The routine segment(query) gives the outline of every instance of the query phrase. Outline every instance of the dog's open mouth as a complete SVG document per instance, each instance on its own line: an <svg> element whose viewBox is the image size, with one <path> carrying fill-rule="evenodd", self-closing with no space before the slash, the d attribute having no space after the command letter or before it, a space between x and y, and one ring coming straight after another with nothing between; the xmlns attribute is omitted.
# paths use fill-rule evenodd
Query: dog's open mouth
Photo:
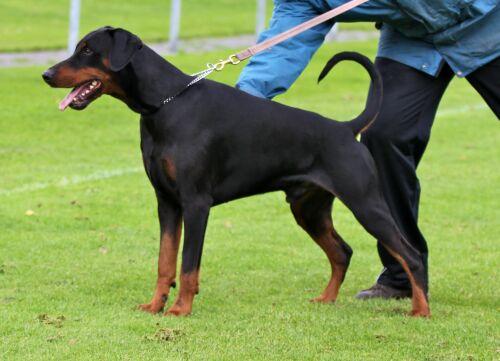
<svg viewBox="0 0 500 361"><path fill-rule="evenodd" d="M59 108L62 112L69 106L73 109L78 110L84 109L88 104L97 98L102 94L102 85L101 81L95 79L95 80L88 81L79 86L75 87L59 104Z"/></svg>

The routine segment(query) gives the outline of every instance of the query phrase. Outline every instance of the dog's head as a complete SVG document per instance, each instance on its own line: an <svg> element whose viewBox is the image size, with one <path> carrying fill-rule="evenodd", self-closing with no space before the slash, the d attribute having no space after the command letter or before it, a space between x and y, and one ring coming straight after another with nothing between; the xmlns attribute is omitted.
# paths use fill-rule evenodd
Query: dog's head
<svg viewBox="0 0 500 361"><path fill-rule="evenodd" d="M123 29L108 27L102 27L88 34L79 42L73 54L67 59L53 66L44 72L42 77L50 86L58 88L74 88L59 104L60 111L69 107L76 110L81 110L85 108L93 101L103 94L108 94L123 100L126 96L119 74L131 61L136 54L144 45L138 37Z"/></svg>

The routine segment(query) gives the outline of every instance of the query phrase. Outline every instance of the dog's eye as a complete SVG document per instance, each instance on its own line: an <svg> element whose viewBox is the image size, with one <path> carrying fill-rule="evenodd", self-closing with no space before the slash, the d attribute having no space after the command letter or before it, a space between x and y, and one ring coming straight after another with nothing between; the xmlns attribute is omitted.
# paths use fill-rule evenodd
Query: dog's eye
<svg viewBox="0 0 500 361"><path fill-rule="evenodd" d="M93 52L89 47L85 46L81 51L81 55L82 54L86 56L92 55L93 53Z"/></svg>

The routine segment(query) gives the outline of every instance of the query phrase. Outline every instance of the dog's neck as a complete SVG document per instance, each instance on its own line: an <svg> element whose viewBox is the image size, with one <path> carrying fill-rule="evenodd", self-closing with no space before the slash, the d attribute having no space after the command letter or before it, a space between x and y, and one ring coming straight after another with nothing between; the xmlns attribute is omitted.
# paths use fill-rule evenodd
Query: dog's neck
<svg viewBox="0 0 500 361"><path fill-rule="evenodd" d="M150 48L144 45L134 56L128 66L122 71L127 72L127 76L120 76L119 79L128 79L121 82L121 86L125 93L125 98L118 97L123 101L135 112L145 115L155 113L162 106L165 99L176 94L184 88L190 81L191 77L184 73L164 59Z"/></svg>

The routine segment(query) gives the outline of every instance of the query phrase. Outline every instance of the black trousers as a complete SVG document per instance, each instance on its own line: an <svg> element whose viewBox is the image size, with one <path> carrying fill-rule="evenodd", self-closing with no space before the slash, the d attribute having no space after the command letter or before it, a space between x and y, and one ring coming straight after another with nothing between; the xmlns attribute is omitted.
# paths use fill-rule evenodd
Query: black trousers
<svg viewBox="0 0 500 361"><path fill-rule="evenodd" d="M423 155L429 140L431 129L439 103L447 87L454 75L449 66L445 64L436 78L395 61L385 58L377 58L375 64L382 75L384 90L382 109L377 119L362 136L361 141L369 148L376 162L383 191L394 218L406 239L421 253L427 271L428 250L427 243L418 226L418 214L420 187L416 172L417 167ZM480 94L500 120L500 57L465 77ZM385 267L378 279L378 283L401 289L411 289L406 274L400 265L383 247L379 241L377 245L380 258Z"/></svg>

